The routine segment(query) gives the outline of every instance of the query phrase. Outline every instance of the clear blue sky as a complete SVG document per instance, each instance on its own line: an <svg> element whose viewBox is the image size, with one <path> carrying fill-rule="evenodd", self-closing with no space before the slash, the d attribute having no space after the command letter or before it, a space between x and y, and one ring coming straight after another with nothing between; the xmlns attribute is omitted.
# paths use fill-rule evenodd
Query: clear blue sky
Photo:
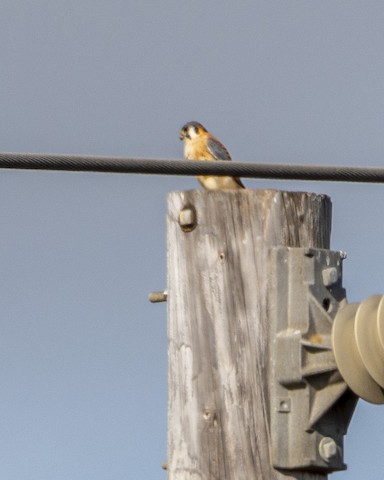
<svg viewBox="0 0 384 480"><path fill-rule="evenodd" d="M0 151L78 153L181 159L182 147L178 139L178 128L188 120L199 120L224 142L236 160L263 162L384 166L384 5L383 1L329 0L207 1L77 0L2 0L0 12ZM147 303L148 291L166 288L165 198L168 191L198 188L194 178L4 171L0 175L0 477L9 480L152 480L166 477L160 466L166 457L166 306ZM384 292L383 219L384 186L244 180L247 187L313 191L331 195L334 207L332 248L348 251L343 278L350 301L359 301L372 294ZM350 469L331 478L375 480L383 476L384 408L360 402L346 440L345 457Z"/></svg>

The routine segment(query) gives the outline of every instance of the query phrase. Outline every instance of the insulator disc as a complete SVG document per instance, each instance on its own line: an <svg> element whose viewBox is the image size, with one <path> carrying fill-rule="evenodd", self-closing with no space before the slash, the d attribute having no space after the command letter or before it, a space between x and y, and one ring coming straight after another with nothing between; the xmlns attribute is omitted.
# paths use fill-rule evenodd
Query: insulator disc
<svg viewBox="0 0 384 480"><path fill-rule="evenodd" d="M382 306L384 297L381 295L376 295L370 297L361 303L356 314L355 323L355 337L358 349L365 367L373 379L383 388L384 386L384 349L380 339L379 331L384 321L383 315L384 311Z"/></svg>
<svg viewBox="0 0 384 480"><path fill-rule="evenodd" d="M337 366L344 380L354 393L369 402L379 404L384 403L384 392L376 381L372 378L364 364L358 348L355 336L355 320L360 304L349 304L338 311L334 320L332 334L332 344Z"/></svg>

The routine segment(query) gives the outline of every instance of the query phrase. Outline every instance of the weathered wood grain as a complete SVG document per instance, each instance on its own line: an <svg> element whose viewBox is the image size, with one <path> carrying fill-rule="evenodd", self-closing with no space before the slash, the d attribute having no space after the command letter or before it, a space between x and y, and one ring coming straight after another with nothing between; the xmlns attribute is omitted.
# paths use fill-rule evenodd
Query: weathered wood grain
<svg viewBox="0 0 384 480"><path fill-rule="evenodd" d="M309 193L285 192L269 190L209 191L170 192L168 199L168 339L169 343L168 462L168 479L173 480L278 480L286 479L324 480L326 475L302 472L284 474L271 468L269 456L268 343L268 287L270 280L268 253L270 248L277 245L328 248L330 240L331 202L327 196ZM181 221L184 225L182 230L179 221L182 209Z"/></svg>

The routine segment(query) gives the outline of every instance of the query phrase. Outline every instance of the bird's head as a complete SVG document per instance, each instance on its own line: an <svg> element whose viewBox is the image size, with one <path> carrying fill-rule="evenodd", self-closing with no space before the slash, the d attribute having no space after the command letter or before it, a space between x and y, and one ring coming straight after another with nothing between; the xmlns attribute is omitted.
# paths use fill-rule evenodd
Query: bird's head
<svg viewBox="0 0 384 480"><path fill-rule="evenodd" d="M181 128L179 135L180 139L181 140L192 139L201 134L207 131L203 125L195 121L191 121L187 123Z"/></svg>

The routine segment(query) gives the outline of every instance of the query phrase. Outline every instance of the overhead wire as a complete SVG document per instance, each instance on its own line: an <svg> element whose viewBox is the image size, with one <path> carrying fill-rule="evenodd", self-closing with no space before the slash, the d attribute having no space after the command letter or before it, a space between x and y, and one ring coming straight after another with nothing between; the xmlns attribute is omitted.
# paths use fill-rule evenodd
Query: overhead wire
<svg viewBox="0 0 384 480"><path fill-rule="evenodd" d="M135 174L180 175L188 176L195 175L203 175L232 176L248 178L319 181L340 182L384 183L384 168L370 167L336 166L293 164L258 163L218 161L203 161L133 158L108 156L26 153L5 153L0 153L0 169L44 170L59 171L116 173Z"/></svg>

